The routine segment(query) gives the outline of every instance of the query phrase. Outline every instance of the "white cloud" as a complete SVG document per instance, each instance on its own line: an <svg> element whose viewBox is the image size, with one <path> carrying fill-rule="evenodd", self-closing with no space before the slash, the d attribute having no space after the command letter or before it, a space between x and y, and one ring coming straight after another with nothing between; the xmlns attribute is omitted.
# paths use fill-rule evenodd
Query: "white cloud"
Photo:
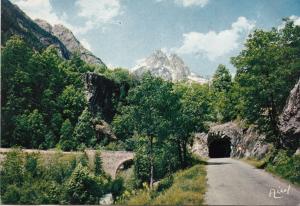
<svg viewBox="0 0 300 206"><path fill-rule="evenodd" d="M115 17L121 14L121 9L120 0L77 0L75 3L79 10L78 17L84 18L85 22L84 25L76 25L68 23L68 18L66 14L59 16L55 13L51 4L49 0L12 0L12 2L18 5L27 15L33 19L39 18L47 21L52 25L58 24L62 24L71 30L76 34L84 34L89 31L93 29L99 27L104 25L102 24L108 23Z"/></svg>
<svg viewBox="0 0 300 206"><path fill-rule="evenodd" d="M87 18L88 20L93 22L104 23L108 22L113 18L119 15L121 11L121 6L119 0L77 0L75 4L79 9L79 16Z"/></svg>
<svg viewBox="0 0 300 206"><path fill-rule="evenodd" d="M218 32L214 31L210 31L207 33L192 32L183 34L183 43L181 47L173 49L176 52L180 54L197 54L203 55L212 61L219 57L223 56L233 51L239 47L242 41L249 33L255 26L255 22L250 21L243 17L239 17L236 22L232 23L231 28L229 29Z"/></svg>
<svg viewBox="0 0 300 206"><path fill-rule="evenodd" d="M175 0L176 3L181 5L185 7L198 6L203 7L207 5L209 1L210 0Z"/></svg>
<svg viewBox="0 0 300 206"><path fill-rule="evenodd" d="M66 24L65 20L66 16L67 15L63 15L63 18L59 18L53 11L52 5L51 4L49 0L12 0L13 3L18 5L22 11L23 10L30 18L35 19L37 19L38 18L46 20L48 22L53 25L56 24Z"/></svg>
<svg viewBox="0 0 300 206"><path fill-rule="evenodd" d="M288 17L290 20L294 21L294 25L296 25L300 26L300 17L295 15L290 15L292 16ZM283 22L276 28L279 29L283 29L285 26L286 22L285 21L281 21Z"/></svg>
<svg viewBox="0 0 300 206"><path fill-rule="evenodd" d="M85 21L83 25L76 25L68 23L68 17L66 13L62 15L58 16L55 12L51 4L50 0L12 0L13 3L17 5L33 20L38 18L45 20L52 25L61 24L65 26L73 32L77 36L84 47L91 51L91 46L87 40L81 36L91 30L98 27L103 26L103 24L109 23L115 17L121 14L121 9L120 0L77 0L75 3L79 10L78 17L83 18Z"/></svg>
<svg viewBox="0 0 300 206"><path fill-rule="evenodd" d="M103 26L103 24L111 23L114 18L118 16L122 13L121 8L120 0L77 0L75 3L79 10L78 16L79 16L85 19L85 24L84 26L79 28L75 28L75 32L79 34L83 34L90 30L91 30L98 27Z"/></svg>
<svg viewBox="0 0 300 206"><path fill-rule="evenodd" d="M298 16L293 15L289 17L290 19L294 21L294 24L300 26L300 17Z"/></svg>
<svg viewBox="0 0 300 206"><path fill-rule="evenodd" d="M199 6L202 7L206 6L209 2L211 0L174 0L174 2L178 5L185 7ZM166 0L164 0L156 0L156 2L162 2Z"/></svg>

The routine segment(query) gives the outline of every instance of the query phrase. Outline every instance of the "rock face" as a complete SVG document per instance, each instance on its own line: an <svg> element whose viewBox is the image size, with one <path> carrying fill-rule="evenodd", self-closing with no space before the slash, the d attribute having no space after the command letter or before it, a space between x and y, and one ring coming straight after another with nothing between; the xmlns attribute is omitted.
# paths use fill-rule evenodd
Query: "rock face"
<svg viewBox="0 0 300 206"><path fill-rule="evenodd" d="M51 46L57 49L61 57L65 59L70 59L70 57L76 53L79 54L81 59L86 62L90 64L105 66L101 59L92 54L92 53L83 47L70 30L65 27L61 25L56 25L53 27L48 23L46 21L40 20L33 21L20 9L15 5L8 0L1 0L1 45L4 46L6 42L11 36L16 35L21 36L28 45L32 48L36 50L41 50L50 46Z"/></svg>
<svg viewBox="0 0 300 206"><path fill-rule="evenodd" d="M163 78L164 80L171 81L176 81L187 80L194 81L199 83L203 83L207 82L207 80L190 72L189 68L187 67L183 61L178 55L174 54L168 55L161 51L162 50L157 50L150 56L141 62L132 69L133 73L138 76L142 76L145 72L150 72L152 75Z"/></svg>
<svg viewBox="0 0 300 206"><path fill-rule="evenodd" d="M85 85L86 97L91 111L95 114L99 112L106 122L110 123L116 111L114 103L119 100L121 93L126 94L129 89L129 85L120 85L109 79L101 75L89 72L85 74Z"/></svg>
<svg viewBox="0 0 300 206"><path fill-rule="evenodd" d="M300 78L298 82L295 86L291 91L286 104L283 111L279 119L280 120L279 127L284 137L283 141L284 141L285 146L296 149L300 146L299 144L300 140Z"/></svg>
<svg viewBox="0 0 300 206"><path fill-rule="evenodd" d="M191 152L202 157L208 157L209 155L207 143L207 139L208 135L205 133L196 133L194 137L194 141L192 146L191 147Z"/></svg>
<svg viewBox="0 0 300 206"><path fill-rule="evenodd" d="M106 139L111 140L116 140L117 138L112 130L110 125L105 121L104 120L100 120L100 122L96 123L95 128L97 136L97 139L102 139L102 140L106 138Z"/></svg>
<svg viewBox="0 0 300 206"><path fill-rule="evenodd" d="M258 133L253 126L244 131L240 139L239 138L235 144L235 147L233 147L233 151L232 155L239 158L246 157L253 157L258 159L262 159L270 150L272 146L271 145L264 142L265 136ZM240 146L241 150L239 150L238 146Z"/></svg>
<svg viewBox="0 0 300 206"><path fill-rule="evenodd" d="M230 157L242 158L245 157L251 157L259 159L263 158L265 154L269 151L271 145L263 143L264 137L263 135L259 135L255 128L251 127L244 131L243 129L239 127L236 123L232 122L228 122L228 123L212 126L207 134L203 133L195 134L194 143L192 147L192 152L199 155L203 157L209 157L209 153L210 145L215 141L222 139L229 138L231 145L231 150Z"/></svg>
<svg viewBox="0 0 300 206"><path fill-rule="evenodd" d="M55 47L59 52L62 57L69 60L71 53L59 39L50 33L46 31L29 18L24 12L7 0L1 0L1 46L5 45L5 43L10 37L14 35L18 35L22 37L29 46L37 50L40 50L49 46Z"/></svg>
<svg viewBox="0 0 300 206"><path fill-rule="evenodd" d="M99 204L102 205L112 205L114 202L113 197L111 193L107 194L106 194L100 199Z"/></svg>
<svg viewBox="0 0 300 206"><path fill-rule="evenodd" d="M113 104L112 99L114 95L118 92L118 88L116 84L112 80L108 79L104 76L89 72L85 74L85 85L86 97L90 108L93 113L100 113L105 119L107 121L111 120L115 111L113 111Z"/></svg>
<svg viewBox="0 0 300 206"><path fill-rule="evenodd" d="M92 54L92 53L82 46L81 44L74 35L69 29L62 25L55 25L52 27L49 23L45 21L40 19L36 19L35 22L42 28L51 34L57 37L66 47L72 54L78 53L81 59L86 62L90 64L105 66L101 59Z"/></svg>

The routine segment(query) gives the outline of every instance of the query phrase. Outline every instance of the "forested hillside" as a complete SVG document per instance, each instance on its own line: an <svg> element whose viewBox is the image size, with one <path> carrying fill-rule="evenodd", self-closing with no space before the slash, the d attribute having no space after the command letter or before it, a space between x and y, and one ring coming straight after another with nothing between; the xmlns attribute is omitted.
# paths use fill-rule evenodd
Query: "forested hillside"
<svg viewBox="0 0 300 206"><path fill-rule="evenodd" d="M87 148L96 149L129 150L135 152L134 165L134 176L130 189L135 190L147 185L152 189L154 183L164 178L171 178L176 171L190 167L196 162L189 149L193 142L193 133L206 132L212 123L222 123L230 121L243 121L246 126L256 125L260 133L266 134L266 142L273 144L276 151L273 156L284 154L284 158L296 162L297 158L291 160L291 156L300 145L290 137L281 133L279 129L279 117L285 105L290 91L298 81L300 76L300 27L294 25L293 21L286 19L284 28L267 31L258 29L251 33L239 55L230 60L237 70L234 77L224 65L219 65L210 83L201 84L182 81L173 83L147 73L141 79L137 79L124 69L109 70L100 66L87 64L74 54L69 60L62 58L57 49L52 47L36 49L25 37L13 36L6 40L1 51L1 85L2 89L1 100L1 147L16 147L73 151L83 150ZM113 181L102 172L100 157L95 167L89 167L85 156L69 159L65 164L57 162L47 165L42 164L40 156L30 155L25 156L15 150L7 156L7 160L1 167L1 175L5 180L1 186L1 193L3 204L97 204L102 196L107 193L113 193L115 199L119 198L125 202L129 198L124 194L123 179ZM87 73L100 76L115 86L105 100L105 104L101 105L96 96L94 101L89 101L86 78ZM103 120L110 125L117 140L103 138L96 133L97 126ZM99 86L94 95L105 96L103 87ZM299 177L296 166L291 166L292 175ZM103 105L110 110L108 116ZM31 190L26 190L32 184ZM278 151L283 148L285 152ZM294 142L291 146L290 141Z"/></svg>

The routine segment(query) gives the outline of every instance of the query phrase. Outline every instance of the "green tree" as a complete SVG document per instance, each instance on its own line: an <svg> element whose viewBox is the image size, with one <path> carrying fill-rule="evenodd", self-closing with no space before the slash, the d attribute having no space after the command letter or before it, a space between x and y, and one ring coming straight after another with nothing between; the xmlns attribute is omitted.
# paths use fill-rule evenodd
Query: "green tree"
<svg viewBox="0 0 300 206"><path fill-rule="evenodd" d="M227 92L230 90L232 82L232 78L230 73L228 69L225 66L225 65L220 64L217 69L213 76L212 83L212 87L215 91L216 92L220 92L224 91Z"/></svg>
<svg viewBox="0 0 300 206"><path fill-rule="evenodd" d="M96 135L93 123L93 117L92 115L87 108L82 112L82 113L78 119L78 122L75 127L73 135L77 145L80 145L80 143L84 144L86 146L94 146L96 142Z"/></svg>
<svg viewBox="0 0 300 206"><path fill-rule="evenodd" d="M217 69L213 77L211 88L211 93L214 110L214 112L215 120L219 122L227 122L236 118L237 114L236 110L235 108L237 103L236 100L235 96L236 94L234 89L231 75L229 71L224 65L220 64Z"/></svg>
<svg viewBox="0 0 300 206"><path fill-rule="evenodd" d="M22 184L24 177L24 170L23 166L24 162L23 156L20 150L16 149L8 153L4 162L1 168L1 194L4 194L7 190L9 185L14 185L19 188Z"/></svg>
<svg viewBox="0 0 300 206"><path fill-rule="evenodd" d="M173 93L172 88L172 83L163 81L162 79L153 77L149 74L146 74L139 85L130 90L127 99L129 106L124 106L121 110L121 115L130 119L128 127L131 127L139 136L147 139L147 141L140 141L140 144L146 144L148 149L147 156L149 163L149 181L151 188L154 180L154 163L155 155L154 153L156 144L161 144L162 141L169 136L172 122L173 115L176 109L175 105L178 100L178 96ZM116 118L118 122L122 122L120 119Z"/></svg>
<svg viewBox="0 0 300 206"><path fill-rule="evenodd" d="M13 36L6 42L5 46L1 51L1 89L2 87L1 99L2 105L7 101L6 99L8 95L9 89L13 86L14 82L10 81L13 76L15 76L15 72L27 66L29 60L33 53L32 51L24 41L18 36Z"/></svg>
<svg viewBox="0 0 300 206"><path fill-rule="evenodd" d="M38 171L37 173L38 167L37 169L38 165L39 155L40 154L34 153L30 154L26 154L25 159L25 166L24 164L25 171L26 173L33 177L37 176Z"/></svg>
<svg viewBox="0 0 300 206"><path fill-rule="evenodd" d="M72 85L66 86L59 98L59 100L60 104L63 109L63 115L67 118L73 123L75 123L86 105L86 100L84 95L82 91L77 89Z"/></svg>
<svg viewBox="0 0 300 206"><path fill-rule="evenodd" d="M101 175L105 174L104 173L104 169L103 171L102 164L101 153L98 151L96 151L95 156L95 161L94 166L95 164L95 170L94 168L95 174L96 176Z"/></svg>
<svg viewBox="0 0 300 206"><path fill-rule="evenodd" d="M104 181L103 183L101 179L98 179L94 176L90 175L87 167L83 167L80 163L75 169L66 185L66 191L68 202L68 203L73 204L97 204L99 200L99 198L103 195L105 191L103 190L104 186Z"/></svg>
<svg viewBox="0 0 300 206"><path fill-rule="evenodd" d="M73 131L73 127L69 119L66 119L63 123L60 130L60 141L59 143L62 149L66 151L69 151L73 149L74 148Z"/></svg>
<svg viewBox="0 0 300 206"><path fill-rule="evenodd" d="M14 144L23 145L29 148L39 148L42 144L44 140L47 131L47 127L45 126L43 117L41 113L39 113L39 111L35 109L34 111L28 114L23 114L19 116L16 117L16 128L12 136L15 141Z"/></svg>
<svg viewBox="0 0 300 206"><path fill-rule="evenodd" d="M31 104L25 97L31 98L32 92L30 88L30 76L27 71L23 70L28 66L28 62L31 57L33 53L31 49L27 45L19 36L14 36L6 42L5 47L1 51L1 118L1 140L2 146L9 146L15 143L11 136L15 127L15 117L26 109L30 108Z"/></svg>
<svg viewBox="0 0 300 206"><path fill-rule="evenodd" d="M65 118L69 119L74 126L77 122L78 118L86 106L86 102L83 91L83 86L82 74L96 68L86 64L75 56L70 60L63 60L58 54L57 50L51 46L42 51L34 51L28 47L21 37L12 37L6 44L2 50L1 73L1 84L2 88L1 92L1 110L2 114L1 123L2 129L1 131L2 145L6 147L14 145L19 145L31 148L50 148L56 145L60 138L60 129ZM37 130L31 138L29 134L35 130ZM36 114L36 109L39 114Z"/></svg>
<svg viewBox="0 0 300 206"><path fill-rule="evenodd" d="M210 120L211 106L210 107L209 90L208 85L204 85L194 84L190 85L184 84L177 84L174 91L180 95L180 103L177 108L174 112L173 125L173 138L177 145L177 150L179 159L181 163L182 168L186 167L188 162L187 153L188 153L187 148L188 144L191 140L192 136L192 133L205 131L206 129L205 123Z"/></svg>
<svg viewBox="0 0 300 206"><path fill-rule="evenodd" d="M235 80L239 85L240 89L242 105L241 110L241 115L248 120L249 123L254 123L258 125L261 131L267 134L267 140L274 143L276 147L280 147L281 143L278 127L278 117L284 106L289 92L299 78L300 74L299 66L300 64L300 27L294 25L292 21L287 21L285 26L282 30L273 29L270 31L257 30L250 35L245 45L245 49L236 57L232 58L232 62L237 69Z"/></svg>

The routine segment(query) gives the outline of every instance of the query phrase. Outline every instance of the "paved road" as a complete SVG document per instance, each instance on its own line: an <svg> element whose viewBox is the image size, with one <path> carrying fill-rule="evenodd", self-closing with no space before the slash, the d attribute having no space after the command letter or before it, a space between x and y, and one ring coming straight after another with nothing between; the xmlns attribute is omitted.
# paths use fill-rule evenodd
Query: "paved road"
<svg viewBox="0 0 300 206"><path fill-rule="evenodd" d="M206 204L211 205L300 205L300 189L296 188L264 171L255 168L241 161L228 158L213 158L208 161L207 169L208 185L208 190L206 194Z"/></svg>

